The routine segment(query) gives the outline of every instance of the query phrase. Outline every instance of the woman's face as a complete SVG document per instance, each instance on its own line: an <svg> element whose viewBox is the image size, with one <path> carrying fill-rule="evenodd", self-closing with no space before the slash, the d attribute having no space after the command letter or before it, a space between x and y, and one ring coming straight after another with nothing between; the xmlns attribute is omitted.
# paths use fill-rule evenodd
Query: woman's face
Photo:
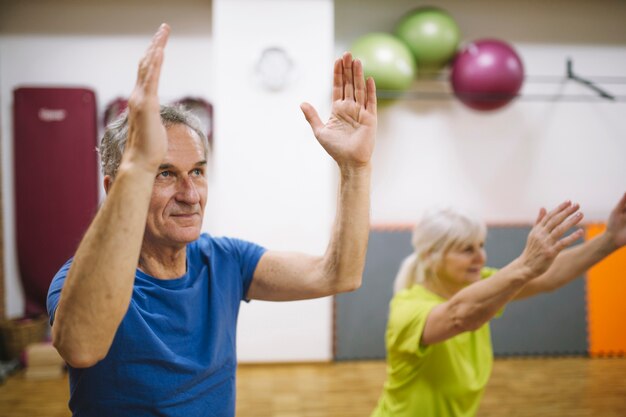
<svg viewBox="0 0 626 417"><path fill-rule="evenodd" d="M486 261L486 254L484 248L484 241L482 240L464 245L451 249L444 256L437 277L448 285L455 286L461 288L478 281L481 279L481 270L484 266Z"/></svg>

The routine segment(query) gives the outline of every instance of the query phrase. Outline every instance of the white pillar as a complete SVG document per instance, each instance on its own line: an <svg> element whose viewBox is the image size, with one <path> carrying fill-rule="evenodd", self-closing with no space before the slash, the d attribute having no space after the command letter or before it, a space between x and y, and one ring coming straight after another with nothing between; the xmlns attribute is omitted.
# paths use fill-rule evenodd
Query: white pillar
<svg viewBox="0 0 626 417"><path fill-rule="evenodd" d="M336 180L333 162L317 142L299 108L301 101L312 102L324 120L329 115L334 47L333 1L328 0L213 0L214 80L215 84L214 107L214 163L205 226L213 235L225 235L248 239L274 250L292 250L322 255L328 241L334 213ZM243 306L240 314L238 334L238 354L241 361L316 361L332 359L332 306L330 298L317 300L285 303L271 303L255 301ZM270 48L281 48L293 65L284 88L277 91L264 87L255 69L264 50ZM275 74L278 69L271 69L269 74Z"/></svg>

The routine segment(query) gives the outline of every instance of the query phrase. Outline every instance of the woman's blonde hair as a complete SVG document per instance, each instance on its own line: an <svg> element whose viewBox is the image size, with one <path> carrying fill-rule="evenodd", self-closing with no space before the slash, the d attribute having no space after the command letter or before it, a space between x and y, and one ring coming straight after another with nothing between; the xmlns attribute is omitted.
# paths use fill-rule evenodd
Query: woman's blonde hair
<svg viewBox="0 0 626 417"><path fill-rule="evenodd" d="M415 226L412 237L412 245L415 251L402 262L394 283L394 293L410 288L416 284L420 284L433 277L440 266L446 253L451 249L474 243L483 240L486 235L486 227L483 221L473 215L451 208L435 209L425 212Z"/></svg>

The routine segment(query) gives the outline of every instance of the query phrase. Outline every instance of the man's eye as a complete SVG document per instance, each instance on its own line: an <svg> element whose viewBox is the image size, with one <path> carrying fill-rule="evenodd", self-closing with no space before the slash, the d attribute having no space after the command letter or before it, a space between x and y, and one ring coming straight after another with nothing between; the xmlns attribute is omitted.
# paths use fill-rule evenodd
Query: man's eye
<svg viewBox="0 0 626 417"><path fill-rule="evenodd" d="M159 174L162 177L167 177L171 176L171 172L167 171L164 171Z"/></svg>
<svg viewBox="0 0 626 417"><path fill-rule="evenodd" d="M203 175L203 171L202 170L198 168L199 169L195 169L192 171L193 175L199 176Z"/></svg>

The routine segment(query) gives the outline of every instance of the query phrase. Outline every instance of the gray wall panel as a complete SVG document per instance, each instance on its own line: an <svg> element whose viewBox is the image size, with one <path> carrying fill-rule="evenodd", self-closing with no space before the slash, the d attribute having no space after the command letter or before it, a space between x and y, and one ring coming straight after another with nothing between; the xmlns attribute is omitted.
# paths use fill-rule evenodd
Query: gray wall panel
<svg viewBox="0 0 626 417"><path fill-rule="evenodd" d="M335 332L336 352L335 359L339 360L350 359L380 359L386 357L384 337L388 313L388 305L392 295L393 282L401 261L413 251L410 242L411 235L409 231L375 231L370 233L369 243L362 285L360 289L355 292L337 295L335 299Z"/></svg>
<svg viewBox="0 0 626 417"><path fill-rule="evenodd" d="M585 286L584 280L580 279L553 293L543 294L527 299L510 303L501 317L492 321L492 337L495 355L560 355L587 354L588 348L586 317Z"/></svg>
<svg viewBox="0 0 626 417"><path fill-rule="evenodd" d="M492 321L492 337L495 355L558 355L587 354L588 348L586 314L585 281L580 278L553 293L542 294L528 299L509 303L501 317ZM485 245L488 256L488 266L503 267L518 256L524 248L530 227L491 227Z"/></svg>

